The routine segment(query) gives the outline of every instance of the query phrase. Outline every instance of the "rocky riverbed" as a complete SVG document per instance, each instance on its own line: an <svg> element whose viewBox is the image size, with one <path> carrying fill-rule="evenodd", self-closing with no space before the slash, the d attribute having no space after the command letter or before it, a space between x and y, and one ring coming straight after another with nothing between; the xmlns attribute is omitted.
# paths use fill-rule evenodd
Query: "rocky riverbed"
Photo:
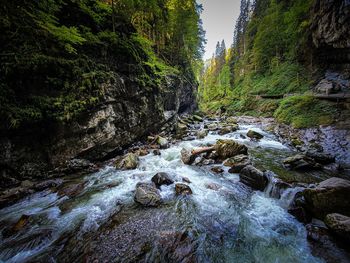
<svg viewBox="0 0 350 263"><path fill-rule="evenodd" d="M137 144L127 150L125 154L105 163L96 165L84 163L90 172L86 176L76 175L39 183L24 182L19 190L25 197L10 205L2 193L2 207L0 211L0 262L264 262L349 262L350 256L346 243L349 239L349 203L346 198L350 192L347 168L349 140L342 132L336 131L332 147L320 135L311 140L308 134L312 131L295 131L279 126L271 119L258 119L249 117L204 119L199 116L182 117L173 133L150 136L147 143Z"/></svg>

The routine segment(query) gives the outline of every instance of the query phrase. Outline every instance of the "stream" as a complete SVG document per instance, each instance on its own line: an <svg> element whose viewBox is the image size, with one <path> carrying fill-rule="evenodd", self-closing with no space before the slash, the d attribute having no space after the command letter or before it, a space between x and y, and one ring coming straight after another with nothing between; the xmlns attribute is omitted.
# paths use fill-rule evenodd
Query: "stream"
<svg viewBox="0 0 350 263"><path fill-rule="evenodd" d="M0 211L0 262L265 262L324 262L312 255L307 240L305 227L286 211L299 187L289 189L282 194L280 200L270 197L273 180L264 192L254 191L239 182L239 174L228 174L228 167L221 166L225 170L221 175L211 171L212 167L218 165L198 166L190 166L182 164L180 152L183 147L189 149L215 143L217 139L230 138L247 145L253 162L257 167L271 170L277 174L282 171L281 160L292 154L293 150L285 146L272 134L268 133L253 125L240 124L240 130L221 136L212 132L202 140L182 141L161 151L161 156L156 156L151 153L141 158L137 169L125 171L117 170L111 164L107 164L97 172L83 177L71 177L65 180L64 187L83 182L83 189L77 196L70 198L55 191L47 190L36 193ZM157 172L166 172L177 182L182 182L184 176L191 181L189 185L193 192L191 196L175 196L174 184L161 187L162 205L154 208L144 208L133 201L135 187L138 182L150 181ZM3 234L6 228L16 223L23 214L29 216L29 223L13 235L7 237ZM264 135L260 141L252 141L244 136L250 128ZM318 180L322 180L326 175L317 174ZM299 177L297 173L290 172L292 176ZM207 185L214 185L214 189L209 189Z"/></svg>

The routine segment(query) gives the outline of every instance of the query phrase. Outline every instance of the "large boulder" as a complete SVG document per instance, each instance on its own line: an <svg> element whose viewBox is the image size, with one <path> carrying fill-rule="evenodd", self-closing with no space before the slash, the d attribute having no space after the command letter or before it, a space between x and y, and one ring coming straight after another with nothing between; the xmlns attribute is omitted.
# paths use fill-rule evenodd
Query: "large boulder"
<svg viewBox="0 0 350 263"><path fill-rule="evenodd" d="M253 130L249 130L247 133L247 135L249 138L259 140L263 138L264 136L261 134Z"/></svg>
<svg viewBox="0 0 350 263"><path fill-rule="evenodd" d="M303 154L296 154L296 155L289 157L283 160L283 164L288 168L294 170L305 170L320 169L323 167L313 159Z"/></svg>
<svg viewBox="0 0 350 263"><path fill-rule="evenodd" d="M238 143L233 140L218 140L214 147L219 159L224 160L231 157L241 154L247 154L248 150L246 146Z"/></svg>
<svg viewBox="0 0 350 263"><path fill-rule="evenodd" d="M161 202L161 198L160 194L158 190L153 184L147 183L139 183L136 185L136 189L134 197L134 201L142 205L147 207L151 207L158 206Z"/></svg>
<svg viewBox="0 0 350 263"><path fill-rule="evenodd" d="M156 186L158 188L163 185L170 185L174 183L174 182L167 173L161 172L158 173L152 177L152 181Z"/></svg>
<svg viewBox="0 0 350 263"><path fill-rule="evenodd" d="M178 183L175 185L175 189L176 195L190 195L192 194L192 190L191 189L188 185L182 183Z"/></svg>
<svg viewBox="0 0 350 263"><path fill-rule="evenodd" d="M129 153L124 156L120 158L117 159L115 163L116 168L119 169L127 170L136 169L138 164L139 160L137 155L133 153Z"/></svg>
<svg viewBox="0 0 350 263"><path fill-rule="evenodd" d="M350 216L350 200L349 196L350 190L350 181L340 178L333 177L320 183L314 188L309 188L304 190L303 195L305 199L306 203L306 208L316 217L323 219L327 214L336 213L340 213L345 215Z"/></svg>
<svg viewBox="0 0 350 263"><path fill-rule="evenodd" d="M328 214L325 218L325 223L331 231L337 235L350 241L350 217L342 215L343 214L331 213L333 214Z"/></svg>
<svg viewBox="0 0 350 263"><path fill-rule="evenodd" d="M268 183L268 179L264 173L251 165L247 166L241 170L239 177L240 177L240 181L246 185L247 185L256 190L258 190L263 191L266 187Z"/></svg>

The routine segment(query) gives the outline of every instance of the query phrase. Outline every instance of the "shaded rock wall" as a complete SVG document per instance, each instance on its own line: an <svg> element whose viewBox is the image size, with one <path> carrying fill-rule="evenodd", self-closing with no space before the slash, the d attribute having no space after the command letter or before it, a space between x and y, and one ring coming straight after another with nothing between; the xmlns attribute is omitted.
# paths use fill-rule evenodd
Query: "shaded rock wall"
<svg viewBox="0 0 350 263"><path fill-rule="evenodd" d="M326 66L342 70L345 69L350 70L350 30L349 32L350 24L350 0L316 0L313 11L311 32L312 34L312 42L316 49L315 56L317 62Z"/></svg>
<svg viewBox="0 0 350 263"><path fill-rule="evenodd" d="M56 168L65 166L66 162L73 158L87 159L93 161L104 160L118 153L125 147L152 132L156 132L166 123L174 120L178 113L193 110L196 106L194 99L196 86L189 83L180 76L171 76L159 87L141 87L135 82L126 77L116 76L117 82L112 84L108 83L103 84L106 91L104 99L98 106L83 115L77 120L68 124L51 124L29 127L14 132L2 131L0 142L0 188L12 186L22 180L43 178L60 175Z"/></svg>

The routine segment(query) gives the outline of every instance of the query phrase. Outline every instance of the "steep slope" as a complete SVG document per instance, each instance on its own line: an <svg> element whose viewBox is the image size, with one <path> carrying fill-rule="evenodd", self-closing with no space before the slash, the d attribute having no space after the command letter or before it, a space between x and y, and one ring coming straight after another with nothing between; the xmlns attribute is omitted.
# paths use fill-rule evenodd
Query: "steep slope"
<svg viewBox="0 0 350 263"><path fill-rule="evenodd" d="M68 161L74 158L93 160L102 160L108 158L128 145L152 132L158 132L160 128L168 122L175 120L178 113L192 111L196 108L195 95L197 86L191 65L201 44L198 11L194 1L187 0L186 10L179 1L157 1L158 5L150 2L140 6L129 1L120 1L116 4L110 1L94 0L75 1L71 0L53 1L39 1L7 1L1 5L1 59L1 89L0 98L1 104L0 145L2 149L0 156L0 187L8 187L26 179L36 179L60 174L61 168L69 165ZM173 48L165 50L166 42L172 44L177 33L183 35L184 45L188 45L185 34L168 25L167 39L161 42L158 38L153 39L154 34L132 22L136 15L147 10L152 15L149 21L145 14L143 26L147 21L155 27L154 17L159 15L157 22L161 24L176 18L175 13L187 12L191 14L188 26L192 27L192 50L171 59L177 51ZM158 14L161 3L169 5L169 9L165 8L166 14Z"/></svg>
<svg viewBox="0 0 350 263"><path fill-rule="evenodd" d="M226 53L226 57L215 56L210 62L202 78L200 90L201 104L204 110L215 111L221 108L236 114L244 114L270 116L274 116L280 121L298 128L332 124L335 120L341 123L347 120L349 105L345 98L349 97L350 89L349 72L350 66L350 37L347 29L350 25L350 6L348 1L299 0L295 1L287 1L261 0L251 1L241 0L241 13L236 26L233 46ZM337 101L337 97L341 103L328 102L331 100ZM320 98L327 99L322 102Z"/></svg>

